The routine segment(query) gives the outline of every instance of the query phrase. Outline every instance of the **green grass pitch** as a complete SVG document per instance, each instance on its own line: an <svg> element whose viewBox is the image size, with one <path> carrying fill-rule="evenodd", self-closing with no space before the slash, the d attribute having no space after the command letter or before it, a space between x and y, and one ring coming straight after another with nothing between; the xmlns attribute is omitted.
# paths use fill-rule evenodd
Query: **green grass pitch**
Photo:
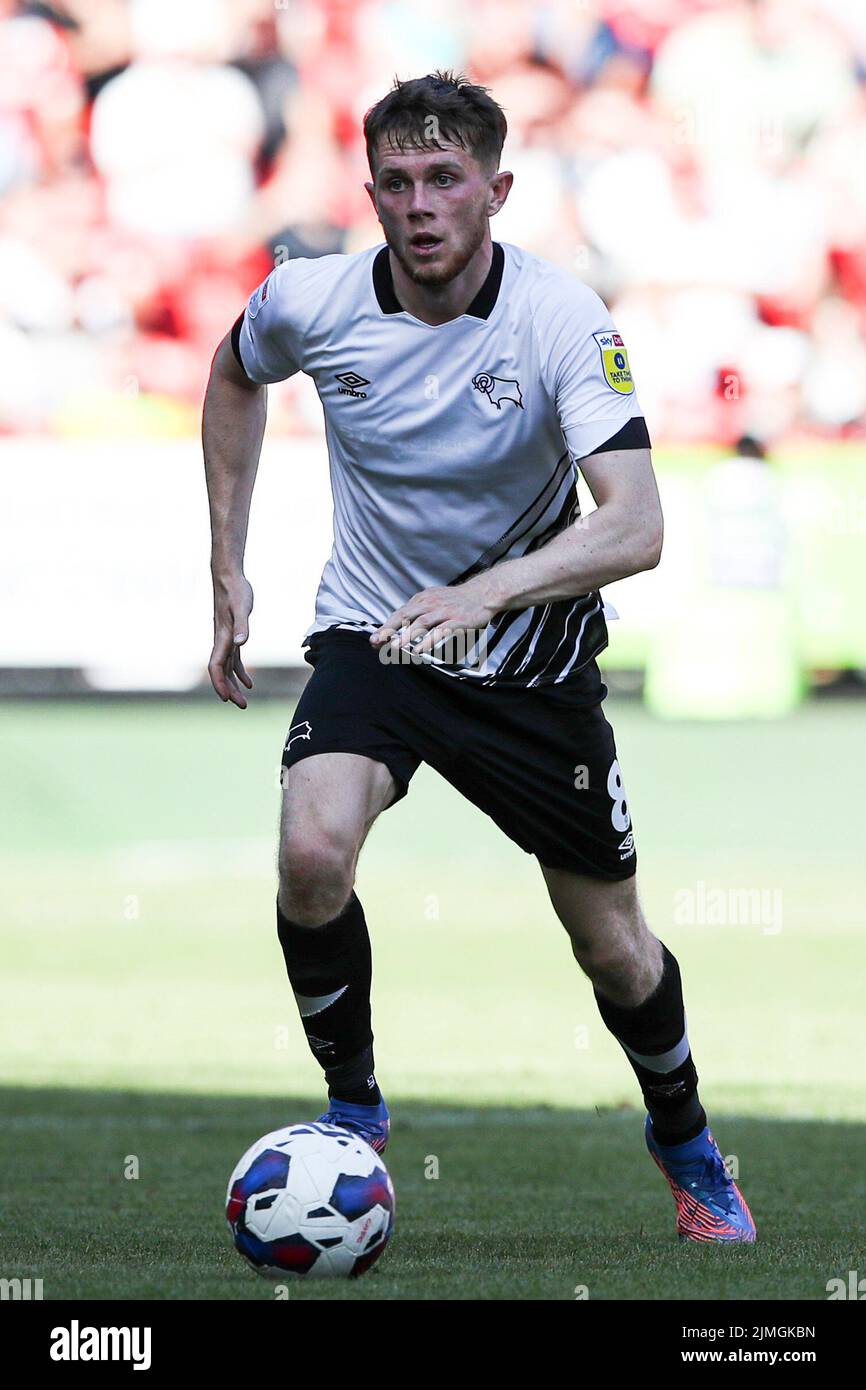
<svg viewBox="0 0 866 1390"><path fill-rule="evenodd" d="M396 1121L388 1161L399 1195L396 1237L375 1271L355 1284L292 1283L289 1297L370 1299L825 1299L827 1280L866 1269L866 1092L860 1028L864 955L860 793L849 781L866 761L866 720L860 703L814 702L782 724L667 725L654 722L634 702L607 701L634 815L642 899L652 927L679 957L702 1095L724 1154L737 1156L741 1184L760 1226L754 1249L679 1247L673 1234L673 1201L642 1145L642 1108L632 1074L602 1024L550 906L537 865L431 771L421 768L404 802L380 818L362 852L357 886L374 936L374 1001L378 1074ZM2 813L3 975L0 997L0 1276L43 1278L45 1298L272 1299L274 1286L250 1273L231 1249L221 1211L226 1179L241 1152L264 1131L318 1113L323 1089L296 1019L272 922L278 756L294 701L255 703L245 714L219 705L149 702L12 704L0 708L6 782ZM745 925L681 921L683 892L761 890L779 911L773 920Z"/></svg>

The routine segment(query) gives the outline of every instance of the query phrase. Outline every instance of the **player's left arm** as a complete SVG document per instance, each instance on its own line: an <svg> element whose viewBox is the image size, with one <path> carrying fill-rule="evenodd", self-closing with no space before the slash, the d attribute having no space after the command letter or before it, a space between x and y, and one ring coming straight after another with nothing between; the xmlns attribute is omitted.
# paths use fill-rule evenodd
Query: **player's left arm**
<svg viewBox="0 0 866 1390"><path fill-rule="evenodd" d="M596 453L582 460L580 468L597 505L596 510L578 520L531 555L501 562L477 577L497 612L570 598L596 590L603 585L655 567L660 559L663 540L663 516L649 447Z"/></svg>
<svg viewBox="0 0 866 1390"><path fill-rule="evenodd" d="M459 585L424 589L391 614L370 641L377 646L400 632L402 645L412 644L415 651L426 651L454 630L482 630L500 612L580 596L613 581L655 567L660 559L663 537L663 517L649 448L628 448L595 453L583 459L580 466L597 507L530 555L501 561Z"/></svg>

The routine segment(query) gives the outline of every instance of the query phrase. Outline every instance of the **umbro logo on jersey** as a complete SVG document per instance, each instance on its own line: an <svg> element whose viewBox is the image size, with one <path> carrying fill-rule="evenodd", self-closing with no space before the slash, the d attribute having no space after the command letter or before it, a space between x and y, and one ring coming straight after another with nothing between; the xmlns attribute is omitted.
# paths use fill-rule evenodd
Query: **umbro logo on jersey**
<svg viewBox="0 0 866 1390"><path fill-rule="evenodd" d="M343 384L339 387L339 394L366 400L366 393L358 389L371 383L353 370L344 373L336 374L336 379Z"/></svg>
<svg viewBox="0 0 866 1390"><path fill-rule="evenodd" d="M517 408L524 409L521 391L518 380L512 379L504 379L496 377L489 373L483 372L476 374L472 381L473 388L484 394L497 410L502 410L502 401L511 401Z"/></svg>

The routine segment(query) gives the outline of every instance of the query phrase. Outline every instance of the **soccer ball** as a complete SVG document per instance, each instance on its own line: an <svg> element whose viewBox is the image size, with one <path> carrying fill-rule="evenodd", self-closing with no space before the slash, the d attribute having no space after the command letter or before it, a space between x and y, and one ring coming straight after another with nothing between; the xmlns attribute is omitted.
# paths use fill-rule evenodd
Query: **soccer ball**
<svg viewBox="0 0 866 1390"><path fill-rule="evenodd" d="M358 1136L328 1123L294 1124L265 1135L244 1154L229 1179L225 1210L236 1248L256 1272L266 1277L356 1277L367 1271L384 1251L394 1227L395 1194L390 1176L380 1157Z"/></svg>

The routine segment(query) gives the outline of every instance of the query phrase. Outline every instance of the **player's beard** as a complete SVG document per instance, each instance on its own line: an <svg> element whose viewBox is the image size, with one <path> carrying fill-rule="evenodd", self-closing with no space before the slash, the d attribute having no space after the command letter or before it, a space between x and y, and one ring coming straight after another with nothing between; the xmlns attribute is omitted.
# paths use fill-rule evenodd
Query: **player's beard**
<svg viewBox="0 0 866 1390"><path fill-rule="evenodd" d="M419 286L434 291L451 283L467 266L483 242L488 219L484 215L475 230L458 245L446 240L445 249L445 259L434 265L411 260L402 251L399 242L385 232L385 240L407 276Z"/></svg>

